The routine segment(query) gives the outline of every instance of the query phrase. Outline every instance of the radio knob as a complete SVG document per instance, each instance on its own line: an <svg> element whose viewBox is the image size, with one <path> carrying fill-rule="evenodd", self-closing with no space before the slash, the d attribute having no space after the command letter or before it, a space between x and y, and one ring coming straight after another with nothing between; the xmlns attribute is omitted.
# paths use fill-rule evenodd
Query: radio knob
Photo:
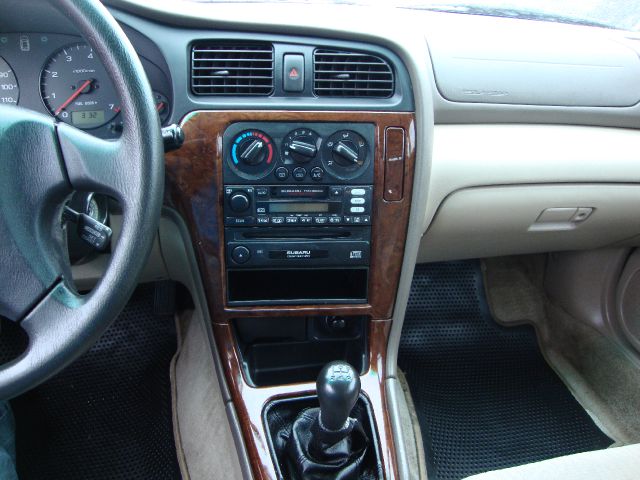
<svg viewBox="0 0 640 480"><path fill-rule="evenodd" d="M229 204L232 210L239 213L246 211L250 206L250 198L246 193L242 192L238 192L232 194L229 200Z"/></svg>

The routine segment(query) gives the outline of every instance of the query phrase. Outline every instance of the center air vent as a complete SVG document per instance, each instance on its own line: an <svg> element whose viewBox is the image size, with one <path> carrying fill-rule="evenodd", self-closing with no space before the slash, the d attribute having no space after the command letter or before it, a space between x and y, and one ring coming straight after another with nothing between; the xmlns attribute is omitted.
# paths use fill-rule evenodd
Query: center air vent
<svg viewBox="0 0 640 480"><path fill-rule="evenodd" d="M384 98L392 96L394 91L394 78L392 69L386 61L379 57L363 53L344 51L317 49L314 53L314 92L317 96L340 97L373 97Z"/></svg>
<svg viewBox="0 0 640 480"><path fill-rule="evenodd" d="M191 77L191 87L194 94L203 95L268 96L273 92L274 84L274 60L273 45L265 43L214 42L201 42L192 46Z"/></svg>

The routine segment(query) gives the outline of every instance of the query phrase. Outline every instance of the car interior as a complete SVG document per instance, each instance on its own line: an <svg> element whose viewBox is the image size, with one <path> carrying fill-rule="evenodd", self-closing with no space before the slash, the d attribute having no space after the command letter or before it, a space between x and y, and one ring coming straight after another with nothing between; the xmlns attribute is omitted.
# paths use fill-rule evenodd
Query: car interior
<svg viewBox="0 0 640 480"><path fill-rule="evenodd" d="M560 479L635 480L640 478L640 97L640 11L629 2L588 2L619 9L617 21L542 11L556 2L540 2L540 12L486 0L446 5L434 2L157 0L1 0L0 13L0 479L140 479L443 480Z"/></svg>

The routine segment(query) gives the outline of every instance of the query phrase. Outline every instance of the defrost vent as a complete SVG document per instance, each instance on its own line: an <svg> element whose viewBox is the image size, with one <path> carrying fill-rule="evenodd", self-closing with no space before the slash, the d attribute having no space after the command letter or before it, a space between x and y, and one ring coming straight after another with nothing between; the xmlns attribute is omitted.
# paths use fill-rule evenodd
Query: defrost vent
<svg viewBox="0 0 640 480"><path fill-rule="evenodd" d="M192 46L191 55L191 88L193 93L199 95L256 96L268 96L273 93L274 85L274 52L273 45L269 43L241 42L198 42Z"/></svg>

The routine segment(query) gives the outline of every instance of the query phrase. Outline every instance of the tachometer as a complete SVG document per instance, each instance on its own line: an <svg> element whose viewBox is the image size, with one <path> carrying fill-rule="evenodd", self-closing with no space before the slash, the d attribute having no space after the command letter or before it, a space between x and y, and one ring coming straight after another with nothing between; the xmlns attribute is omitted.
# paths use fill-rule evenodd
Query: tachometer
<svg viewBox="0 0 640 480"><path fill-rule="evenodd" d="M90 129L99 127L111 121L120 111L119 100L112 83L104 67L87 43L76 43L65 47L54 53L47 61L42 71L40 80L42 100L52 115L67 123L82 129Z"/></svg>
<svg viewBox="0 0 640 480"><path fill-rule="evenodd" d="M160 118L161 125L164 125L169 117L170 111L170 106L168 98L163 94L156 91L153 91L154 100L156 105L156 109Z"/></svg>
<svg viewBox="0 0 640 480"><path fill-rule="evenodd" d="M15 74L9 64L0 56L0 104L10 104L17 105L19 98L19 88Z"/></svg>

